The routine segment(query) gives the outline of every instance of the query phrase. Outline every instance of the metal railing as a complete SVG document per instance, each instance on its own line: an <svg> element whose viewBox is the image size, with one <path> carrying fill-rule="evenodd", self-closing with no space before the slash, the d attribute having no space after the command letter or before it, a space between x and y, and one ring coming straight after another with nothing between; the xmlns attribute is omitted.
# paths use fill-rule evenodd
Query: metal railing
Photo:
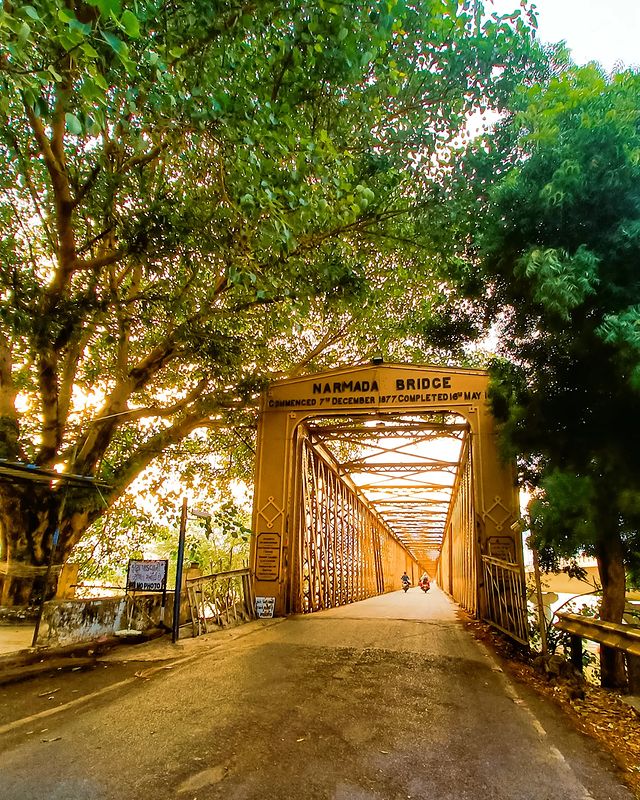
<svg viewBox="0 0 640 800"><path fill-rule="evenodd" d="M581 672L583 668L582 657L582 639L584 638L621 651L625 655L629 691L633 694L640 694L640 627L632 625L615 623L601 620L597 620L570 613L557 613L558 621L554 624L556 628L570 634L570 640L571 662Z"/></svg>
<svg viewBox="0 0 640 800"><path fill-rule="evenodd" d="M448 516L445 526L446 540L443 544L443 557L439 566L442 573L443 585L461 606L474 615L478 613L478 587L476 541L476 516L473 481L472 457L469 436L464 441L460 456L460 463L456 474Z"/></svg>
<svg viewBox="0 0 640 800"><path fill-rule="evenodd" d="M594 619L571 613L557 613L558 622L554 623L555 627L568 633L577 638L585 638L622 651L631 655L640 657L640 627Z"/></svg>
<svg viewBox="0 0 640 800"><path fill-rule="evenodd" d="M190 608L193 637L256 618L255 601L249 568L244 568L202 576L186 580L186 590Z"/></svg>
<svg viewBox="0 0 640 800"><path fill-rule="evenodd" d="M486 621L520 643L527 645L528 641L526 595L523 571L520 565L502 560L488 555L482 555L482 562L486 603L485 616Z"/></svg>

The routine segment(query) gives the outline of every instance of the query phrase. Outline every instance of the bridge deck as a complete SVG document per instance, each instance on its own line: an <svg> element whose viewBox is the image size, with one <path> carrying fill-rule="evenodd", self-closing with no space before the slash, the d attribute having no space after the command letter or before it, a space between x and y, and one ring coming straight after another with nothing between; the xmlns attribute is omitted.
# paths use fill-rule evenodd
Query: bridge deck
<svg viewBox="0 0 640 800"><path fill-rule="evenodd" d="M407 593L397 592L344 607L270 623L252 623L207 648L208 637L192 642L203 654L188 663L158 672L153 678L93 706L48 721L46 734L21 738L1 754L0 798L15 800L62 798L66 800L192 800L432 800L538 800L555 797L564 800L632 800L594 746L569 728L558 712L511 685L500 669L457 620L455 606L435 587L426 596L416 587Z"/></svg>

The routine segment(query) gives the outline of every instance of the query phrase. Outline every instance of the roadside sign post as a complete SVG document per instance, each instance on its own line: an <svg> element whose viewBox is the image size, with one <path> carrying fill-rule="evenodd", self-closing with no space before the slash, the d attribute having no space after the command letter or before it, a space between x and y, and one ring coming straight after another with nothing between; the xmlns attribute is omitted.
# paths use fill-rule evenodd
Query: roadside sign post
<svg viewBox="0 0 640 800"><path fill-rule="evenodd" d="M179 637L180 601L182 580L187 514L187 498L184 496L182 506L178 545L176 571L176 581L174 594L173 618L172 623L172 643L175 643Z"/></svg>
<svg viewBox="0 0 640 800"><path fill-rule="evenodd" d="M136 592L162 592L162 601L160 615L160 622L164 624L166 600L166 590L168 570L168 559L153 560L149 559L130 559L127 568L126 595L131 594L132 604L128 615L127 630L130 629L135 607Z"/></svg>

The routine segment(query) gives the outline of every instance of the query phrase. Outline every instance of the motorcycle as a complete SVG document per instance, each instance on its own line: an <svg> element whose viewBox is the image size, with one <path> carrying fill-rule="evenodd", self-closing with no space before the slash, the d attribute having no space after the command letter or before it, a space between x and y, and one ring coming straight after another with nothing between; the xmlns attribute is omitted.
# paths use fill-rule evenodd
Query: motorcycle
<svg viewBox="0 0 640 800"><path fill-rule="evenodd" d="M406 593L410 587L410 584L407 582L403 582L403 591Z"/></svg>

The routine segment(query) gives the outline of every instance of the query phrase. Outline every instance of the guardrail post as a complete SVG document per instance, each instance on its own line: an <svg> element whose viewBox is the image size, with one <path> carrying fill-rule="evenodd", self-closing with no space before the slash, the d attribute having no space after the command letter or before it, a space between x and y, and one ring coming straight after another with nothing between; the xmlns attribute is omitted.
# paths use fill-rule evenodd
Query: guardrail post
<svg viewBox="0 0 640 800"><path fill-rule="evenodd" d="M639 656L628 653L626 655L628 684L630 693L636 695L640 695L640 656Z"/></svg>
<svg viewBox="0 0 640 800"><path fill-rule="evenodd" d="M570 634L570 658L572 665L582 673L583 669L583 654L582 637L575 634Z"/></svg>

